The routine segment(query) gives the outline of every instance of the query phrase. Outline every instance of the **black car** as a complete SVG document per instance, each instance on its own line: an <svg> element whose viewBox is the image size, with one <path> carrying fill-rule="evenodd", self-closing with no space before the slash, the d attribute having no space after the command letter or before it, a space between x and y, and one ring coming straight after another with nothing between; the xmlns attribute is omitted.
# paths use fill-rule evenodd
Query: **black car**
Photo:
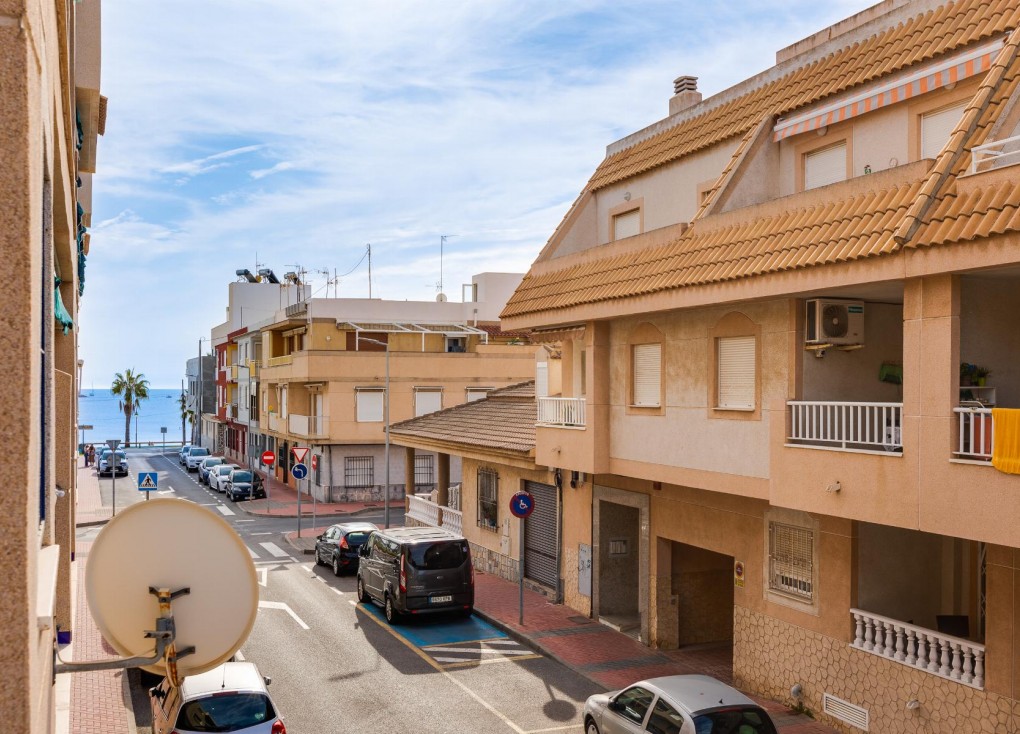
<svg viewBox="0 0 1020 734"><path fill-rule="evenodd" d="M253 482L253 472L241 469L236 469L231 472L228 480L225 491L230 500L237 501L244 499L251 499L264 498L266 495L263 487L261 483L256 486Z"/></svg>
<svg viewBox="0 0 1020 734"><path fill-rule="evenodd" d="M378 529L376 525L366 522L351 522L331 526L326 532L318 536L315 549L315 565L322 564L331 566L335 575L339 576L344 570L357 568L359 564L359 549L367 540L371 532Z"/></svg>

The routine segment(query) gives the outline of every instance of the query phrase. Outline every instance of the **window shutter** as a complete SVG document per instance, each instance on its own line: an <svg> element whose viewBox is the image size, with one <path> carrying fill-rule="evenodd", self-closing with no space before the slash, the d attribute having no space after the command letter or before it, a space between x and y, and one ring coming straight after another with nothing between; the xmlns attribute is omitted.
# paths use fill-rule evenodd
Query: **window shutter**
<svg viewBox="0 0 1020 734"><path fill-rule="evenodd" d="M846 180L847 176L846 159L846 143L844 142L807 154L804 160L804 189L807 190Z"/></svg>
<svg viewBox="0 0 1020 734"><path fill-rule="evenodd" d="M613 239L618 240L640 234L640 226L641 222L640 213L640 209L635 209L613 217Z"/></svg>
<svg viewBox="0 0 1020 734"><path fill-rule="evenodd" d="M633 406L659 407L661 403L661 344L642 344L633 346Z"/></svg>
<svg viewBox="0 0 1020 734"><path fill-rule="evenodd" d="M415 416L417 417L438 411L442 409L442 390L416 390L415 395Z"/></svg>
<svg viewBox="0 0 1020 734"><path fill-rule="evenodd" d="M928 159L936 157L948 141L951 134L962 117L966 104L964 103L926 114L921 116L921 157Z"/></svg>
<svg viewBox="0 0 1020 734"><path fill-rule="evenodd" d="M718 407L725 408L754 409L755 405L755 337L730 337L718 339L717 379L718 387Z"/></svg>
<svg viewBox="0 0 1020 734"><path fill-rule="evenodd" d="M549 393L548 380L548 364L545 362L536 362L536 397L547 397Z"/></svg>
<svg viewBox="0 0 1020 734"><path fill-rule="evenodd" d="M466 393L466 398L467 402L471 402L484 399L486 398L490 388L467 388Z"/></svg>
<svg viewBox="0 0 1020 734"><path fill-rule="evenodd" d="M357 422L381 422L383 419L383 409L384 391L380 390L359 390L356 397L357 409Z"/></svg>

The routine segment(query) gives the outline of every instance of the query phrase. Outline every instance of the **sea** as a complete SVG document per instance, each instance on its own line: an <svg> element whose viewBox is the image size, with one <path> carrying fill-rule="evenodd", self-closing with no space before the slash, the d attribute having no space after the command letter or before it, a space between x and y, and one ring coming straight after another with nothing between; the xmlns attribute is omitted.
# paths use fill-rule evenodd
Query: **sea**
<svg viewBox="0 0 1020 734"><path fill-rule="evenodd" d="M181 421L179 401L180 389L150 389L148 399L142 401L131 420L131 442L159 444L163 439L160 427L167 427L166 442L181 443ZM79 415L79 425L92 425L93 429L84 431L84 443L100 444L111 438L123 440L125 416L118 406L119 399L108 389L84 388L78 397ZM191 426L189 422L187 430L190 437ZM83 439L79 430L78 441Z"/></svg>

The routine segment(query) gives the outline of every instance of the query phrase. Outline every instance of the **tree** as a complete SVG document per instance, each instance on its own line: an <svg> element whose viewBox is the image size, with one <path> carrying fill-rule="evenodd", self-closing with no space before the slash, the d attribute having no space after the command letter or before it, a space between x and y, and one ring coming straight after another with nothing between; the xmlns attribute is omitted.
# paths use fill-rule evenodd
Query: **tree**
<svg viewBox="0 0 1020 734"><path fill-rule="evenodd" d="M187 443L186 434L186 425L189 420L194 428L195 422L195 411L188 407L188 401L186 392L182 391L179 397L179 404L181 413L182 427L182 445Z"/></svg>
<svg viewBox="0 0 1020 734"><path fill-rule="evenodd" d="M112 393L120 398L118 405L125 415L125 446L130 446L130 433L131 419L136 410L140 407L141 401L148 398L149 383L142 373L135 373L132 369L128 369L123 373L116 373L111 388Z"/></svg>

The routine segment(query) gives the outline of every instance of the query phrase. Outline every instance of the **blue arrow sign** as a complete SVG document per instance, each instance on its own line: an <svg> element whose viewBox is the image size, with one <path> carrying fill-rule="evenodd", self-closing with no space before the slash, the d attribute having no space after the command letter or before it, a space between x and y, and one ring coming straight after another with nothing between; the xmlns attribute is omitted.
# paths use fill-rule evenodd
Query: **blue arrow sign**
<svg viewBox="0 0 1020 734"><path fill-rule="evenodd" d="M137 490L147 492L156 491L158 487L158 472L140 472L137 477Z"/></svg>
<svg viewBox="0 0 1020 734"><path fill-rule="evenodd" d="M534 497L530 493L521 491L513 495L510 502L510 511L515 517L522 518L527 518L534 511Z"/></svg>
<svg viewBox="0 0 1020 734"><path fill-rule="evenodd" d="M292 466L291 472L294 478L300 480L306 478L308 474L308 469L306 465L301 463L297 463Z"/></svg>

